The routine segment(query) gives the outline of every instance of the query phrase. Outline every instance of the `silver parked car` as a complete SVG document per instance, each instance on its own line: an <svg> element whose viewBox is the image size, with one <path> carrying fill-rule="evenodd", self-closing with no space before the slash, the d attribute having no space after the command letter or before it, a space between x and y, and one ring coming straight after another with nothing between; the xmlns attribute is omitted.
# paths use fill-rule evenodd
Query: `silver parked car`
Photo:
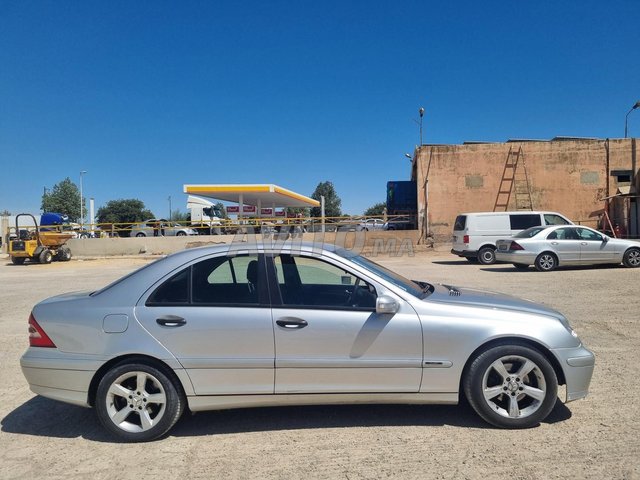
<svg viewBox="0 0 640 480"><path fill-rule="evenodd" d="M158 236L177 236L198 235L197 231L189 227L183 226L178 223L172 222L162 219L153 219L140 223L132 225L130 236L133 237Z"/></svg>
<svg viewBox="0 0 640 480"><path fill-rule="evenodd" d="M356 226L356 231L365 231L384 230L385 223L382 219L376 218L368 219L360 222Z"/></svg>
<svg viewBox="0 0 640 480"><path fill-rule="evenodd" d="M522 428L533 426L544 420L556 403L558 384L566 384L566 402L586 397L594 366L594 356L581 342L563 314L541 305L509 296L409 280L365 258L334 246L287 243L283 245L237 244L184 250L148 265L98 291L66 294L36 304L29 319L30 346L21 359L22 370L33 392L50 398L95 409L106 430L127 441L147 441L163 435L176 423L187 405L192 412L243 407L315 404L372 403L457 404L462 394L485 421L499 427Z"/></svg>
<svg viewBox="0 0 640 480"><path fill-rule="evenodd" d="M532 227L519 233L513 237L496 241L496 260L511 263L517 268L524 269L531 265L540 271L550 271L559 266L570 265L613 264L623 264L627 267L640 267L640 242L636 241L613 238L587 227L574 225L570 226Z"/></svg>

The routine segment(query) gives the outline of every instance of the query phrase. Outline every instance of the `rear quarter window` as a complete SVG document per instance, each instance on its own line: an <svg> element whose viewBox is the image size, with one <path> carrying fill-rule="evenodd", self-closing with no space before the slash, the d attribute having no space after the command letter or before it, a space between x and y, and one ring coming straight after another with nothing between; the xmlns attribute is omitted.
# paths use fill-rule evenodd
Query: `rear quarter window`
<svg viewBox="0 0 640 480"><path fill-rule="evenodd" d="M523 230L532 227L541 225L541 219L539 214L511 214L510 217L510 224L511 230Z"/></svg>
<svg viewBox="0 0 640 480"><path fill-rule="evenodd" d="M468 218L464 215L459 215L458 217L457 215L454 225L454 231L457 230L464 230L466 227L466 218Z"/></svg>

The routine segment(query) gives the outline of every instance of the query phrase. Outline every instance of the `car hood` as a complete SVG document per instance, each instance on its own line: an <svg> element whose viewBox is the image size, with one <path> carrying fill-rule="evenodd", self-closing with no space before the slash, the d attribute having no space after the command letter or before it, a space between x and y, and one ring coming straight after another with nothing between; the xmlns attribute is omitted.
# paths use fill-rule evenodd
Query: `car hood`
<svg viewBox="0 0 640 480"><path fill-rule="evenodd" d="M439 284L434 286L434 292L429 296L425 298L425 301L451 304L456 305L467 305L475 307L497 308L549 316L560 320L565 321L565 317L558 311L535 302L504 294L468 288L463 288Z"/></svg>

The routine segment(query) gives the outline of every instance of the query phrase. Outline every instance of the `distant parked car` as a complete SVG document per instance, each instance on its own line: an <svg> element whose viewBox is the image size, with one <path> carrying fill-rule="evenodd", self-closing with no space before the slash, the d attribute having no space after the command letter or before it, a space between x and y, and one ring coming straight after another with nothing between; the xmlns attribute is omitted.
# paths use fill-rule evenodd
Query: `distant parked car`
<svg viewBox="0 0 640 480"><path fill-rule="evenodd" d="M380 219L374 218L376 219L367 219L357 224L355 230L359 231L383 230L385 225L384 221Z"/></svg>
<svg viewBox="0 0 640 480"><path fill-rule="evenodd" d="M622 263L627 267L635 268L640 267L640 242L636 241L612 238L588 227L571 225L573 226L533 227L525 230L511 238L497 240L496 260L512 263L515 267L525 269L530 265L534 265L538 271L550 271L559 266L570 265L609 264L618 264Z"/></svg>
<svg viewBox="0 0 640 480"><path fill-rule="evenodd" d="M197 231L191 228L183 226L179 224L162 219L152 219L142 223L134 224L132 227L130 236L133 237L160 236L177 236L198 235Z"/></svg>

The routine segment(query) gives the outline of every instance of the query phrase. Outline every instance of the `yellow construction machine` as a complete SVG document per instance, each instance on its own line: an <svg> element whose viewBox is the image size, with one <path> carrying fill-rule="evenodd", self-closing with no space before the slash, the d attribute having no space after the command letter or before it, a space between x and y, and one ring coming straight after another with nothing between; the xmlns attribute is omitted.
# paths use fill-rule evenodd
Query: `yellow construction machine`
<svg viewBox="0 0 640 480"><path fill-rule="evenodd" d="M16 218L15 234L16 238L10 240L9 245L9 254L12 262L17 265L22 265L28 258L31 263L38 263L49 264L52 260L67 261L71 260L71 250L63 245L76 234L72 232L63 232L52 229L42 230L38 228L37 222L34 216L30 214L18 214ZM31 217L34 225L34 229L20 229L18 219L23 216Z"/></svg>

